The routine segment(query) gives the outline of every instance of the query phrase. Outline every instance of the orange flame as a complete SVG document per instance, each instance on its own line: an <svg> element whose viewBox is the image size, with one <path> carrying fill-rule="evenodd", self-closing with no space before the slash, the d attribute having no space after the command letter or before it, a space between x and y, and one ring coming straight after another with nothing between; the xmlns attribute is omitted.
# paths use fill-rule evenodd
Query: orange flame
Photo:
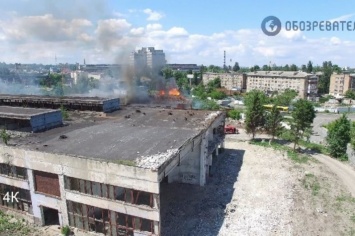
<svg viewBox="0 0 355 236"><path fill-rule="evenodd" d="M180 91L179 93L178 89L174 88L170 90L169 91L169 95L172 96L180 96Z"/></svg>
<svg viewBox="0 0 355 236"><path fill-rule="evenodd" d="M160 90L159 93L160 96L164 96L165 95L165 91L164 90Z"/></svg>

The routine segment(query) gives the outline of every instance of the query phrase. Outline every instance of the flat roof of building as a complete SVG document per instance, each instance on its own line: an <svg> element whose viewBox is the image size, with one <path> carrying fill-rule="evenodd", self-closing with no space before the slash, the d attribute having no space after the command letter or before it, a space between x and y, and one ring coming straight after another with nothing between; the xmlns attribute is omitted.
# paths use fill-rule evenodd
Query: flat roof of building
<svg viewBox="0 0 355 236"><path fill-rule="evenodd" d="M314 74L310 74L305 72L299 71L256 71L254 72L250 72L246 74L249 76L253 76L278 77L284 77L299 78L303 78L311 76L317 76Z"/></svg>
<svg viewBox="0 0 355 236"><path fill-rule="evenodd" d="M144 168L157 168L166 161L176 155L180 147L197 136L215 120L223 112L217 111L185 110L139 107L128 107L112 113L103 118L90 120L85 122L73 123L67 126L56 128L40 133L32 134L26 137L18 137L10 140L11 143L21 148L46 152L94 159L117 163L122 163L122 161L128 161L133 165Z"/></svg>
<svg viewBox="0 0 355 236"><path fill-rule="evenodd" d="M105 101L110 100L113 98L92 97L67 96L61 96L63 97L57 96L50 96L30 95L16 95L4 94L0 94L0 100L7 100L20 101L18 102L25 101L48 102L57 103L74 103L95 104L101 104Z"/></svg>
<svg viewBox="0 0 355 236"><path fill-rule="evenodd" d="M57 112L59 110L49 109L27 108L21 107L1 106L0 107L0 118L20 119L31 119L32 116L44 114L53 112Z"/></svg>

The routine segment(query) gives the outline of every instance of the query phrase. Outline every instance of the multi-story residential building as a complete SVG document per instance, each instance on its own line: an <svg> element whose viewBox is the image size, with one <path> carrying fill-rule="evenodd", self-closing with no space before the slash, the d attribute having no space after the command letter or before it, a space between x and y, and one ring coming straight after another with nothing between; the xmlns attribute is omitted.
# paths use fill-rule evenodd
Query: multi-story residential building
<svg viewBox="0 0 355 236"><path fill-rule="evenodd" d="M255 90L261 90L267 93L275 92L282 92L287 89L292 89L298 92L298 97L303 99L307 98L311 99L317 96L318 89L317 91L318 80L318 76L316 75L303 72L279 71L257 71L253 72L247 73L247 91Z"/></svg>
<svg viewBox="0 0 355 236"><path fill-rule="evenodd" d="M347 90L355 90L355 74L348 73L336 74L338 73L333 73L331 76L330 81L329 94L335 96L341 96L345 94Z"/></svg>
<svg viewBox="0 0 355 236"><path fill-rule="evenodd" d="M246 74L236 73L204 73L202 78L203 80L203 84L206 85L211 81L217 78L220 78L221 82L221 87L225 88L229 90L235 90L242 91L246 89L247 83L247 78Z"/></svg>
<svg viewBox="0 0 355 236"><path fill-rule="evenodd" d="M165 53L161 50L155 50L155 48L154 47L150 47L146 48L143 47L143 48L139 50L136 52L132 52L131 56L130 57L130 64L137 70L135 71L140 70L144 68L148 68L154 70L159 70L165 66L166 64Z"/></svg>

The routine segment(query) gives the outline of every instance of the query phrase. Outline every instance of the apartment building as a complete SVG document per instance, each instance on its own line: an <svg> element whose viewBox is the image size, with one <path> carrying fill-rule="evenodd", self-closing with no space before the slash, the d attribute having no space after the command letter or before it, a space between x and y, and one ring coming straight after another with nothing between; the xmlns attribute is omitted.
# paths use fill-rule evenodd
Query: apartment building
<svg viewBox="0 0 355 236"><path fill-rule="evenodd" d="M136 52L132 52L131 56L130 57L130 63L136 70L137 71L147 68L154 70L159 70L163 68L166 64L165 53L161 50L157 50L153 47L147 47L149 48L142 47L144 48L140 49Z"/></svg>
<svg viewBox="0 0 355 236"><path fill-rule="evenodd" d="M318 76L316 75L303 72L279 71L257 71L253 72L247 73L247 92L255 89L257 90L261 90L267 93L275 92L282 92L287 89L292 89L298 92L298 97L305 99L312 99L316 97L318 92L317 86L318 84Z"/></svg>
<svg viewBox="0 0 355 236"><path fill-rule="evenodd" d="M225 88L229 90L235 90L242 91L246 89L247 83L247 78L246 74L238 73L212 73L206 72L208 73L204 73L202 78L203 80L203 84L206 85L211 81L217 78L220 78L221 82L221 87Z"/></svg>
<svg viewBox="0 0 355 236"><path fill-rule="evenodd" d="M334 73L331 76L330 81L329 94L335 96L342 96L349 90L355 90L355 74L345 73L340 74Z"/></svg>

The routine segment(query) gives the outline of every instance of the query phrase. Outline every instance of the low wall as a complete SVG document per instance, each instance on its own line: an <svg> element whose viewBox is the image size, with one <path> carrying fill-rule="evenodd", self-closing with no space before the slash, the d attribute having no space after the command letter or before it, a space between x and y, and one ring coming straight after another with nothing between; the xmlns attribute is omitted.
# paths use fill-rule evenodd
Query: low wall
<svg viewBox="0 0 355 236"><path fill-rule="evenodd" d="M347 154L349 159L348 159L351 164L355 165L355 151L352 147L351 144L348 144L347 149Z"/></svg>

